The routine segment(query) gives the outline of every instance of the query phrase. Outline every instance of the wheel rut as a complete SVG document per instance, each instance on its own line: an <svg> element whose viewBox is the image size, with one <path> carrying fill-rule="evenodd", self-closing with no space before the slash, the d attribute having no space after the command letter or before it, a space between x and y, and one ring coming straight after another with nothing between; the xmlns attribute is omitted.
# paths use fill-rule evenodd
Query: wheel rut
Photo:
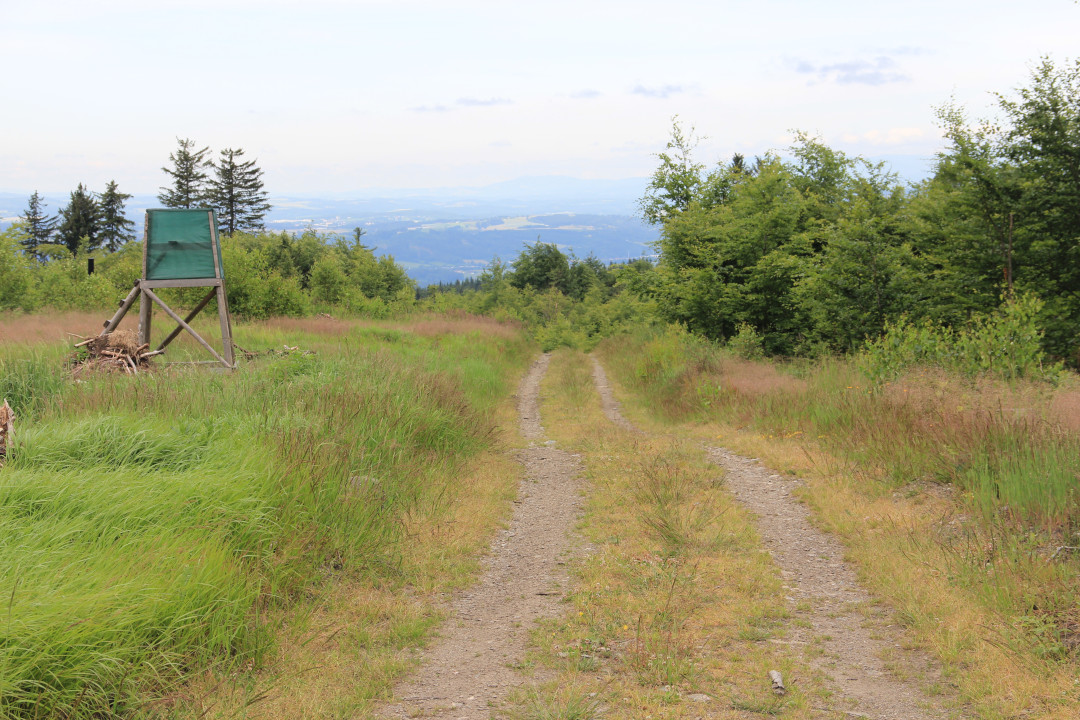
<svg viewBox="0 0 1080 720"><path fill-rule="evenodd" d="M531 444L517 454L525 469L510 525L494 539L480 580L472 588L457 595L449 604L448 617L438 638L423 654L420 670L395 689L396 703L385 708L380 716L390 718L436 717L475 720L493 717L512 689L540 679L527 679L513 668L524 659L529 633L539 619L559 615L561 600L570 581L565 560L575 547L571 531L581 511L580 480L582 465L578 457L545 443L539 408L539 386L550 360L547 353L535 362L518 389L519 431Z"/></svg>
<svg viewBox="0 0 1080 720"><path fill-rule="evenodd" d="M773 472L754 459L743 457L719 447L706 447L710 461L725 470L725 484L738 501L757 516L757 528L765 546L781 570L791 614L798 622L788 623L785 642L794 648L817 649L806 654L809 665L826 676L837 697L833 707L817 709L822 717L841 713L851 717L879 720L935 720L960 717L946 710L916 682L899 678L889 666L934 681L940 678L935 664L919 654L900 650L899 628L888 612L875 604L870 594L859 585L854 568L843 559L844 549L839 540L811 525L809 510L792 494L800 481ZM606 416L621 428L640 433L622 414L599 361L594 358L594 381ZM890 657L889 665L881 658Z"/></svg>

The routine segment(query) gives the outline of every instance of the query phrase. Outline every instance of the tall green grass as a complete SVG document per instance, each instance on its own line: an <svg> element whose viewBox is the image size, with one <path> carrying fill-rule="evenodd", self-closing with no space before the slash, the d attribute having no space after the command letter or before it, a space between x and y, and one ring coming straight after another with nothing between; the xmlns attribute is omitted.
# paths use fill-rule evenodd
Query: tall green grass
<svg viewBox="0 0 1080 720"><path fill-rule="evenodd" d="M0 348L0 404L6 399L18 418L27 418L41 411L50 398L62 392L71 378L64 365L64 349L56 346L35 345L30 347L9 346Z"/></svg>
<svg viewBox="0 0 1080 720"><path fill-rule="evenodd" d="M403 330L381 332L347 327L339 337L240 325L236 331L246 348L300 345L316 353L261 358L232 373L171 369L143 375L90 377L76 385L54 369L58 354L51 349L4 350L3 368L19 370L7 386L21 412L16 447L0 475L0 713L7 717L105 717L143 712L194 671L217 665L258 663L272 640L258 617L268 606L292 601L307 588L341 573L403 582L401 516L418 508L436 514L445 507L463 463L493 442L491 413L531 354L532 345L518 336L485 337L474 333L423 338Z"/></svg>

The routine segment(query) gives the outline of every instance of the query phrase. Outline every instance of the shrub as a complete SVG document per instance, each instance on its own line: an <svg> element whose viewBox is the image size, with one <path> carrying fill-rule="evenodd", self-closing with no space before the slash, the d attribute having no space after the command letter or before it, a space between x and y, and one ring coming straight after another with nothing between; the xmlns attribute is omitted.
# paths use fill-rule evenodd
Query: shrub
<svg viewBox="0 0 1080 720"><path fill-rule="evenodd" d="M982 374L992 375L1004 379L1030 378L1055 381L1062 372L1062 363L1048 364L1042 346L1043 331L1035 320L1043 305L1042 301L1030 294L1006 302L993 315L977 318L969 328L959 330L936 324L929 320L916 324L903 319L897 324L888 323L882 336L868 342L859 355L859 365L877 386L894 379L912 366L932 366L947 369L971 377Z"/></svg>
<svg viewBox="0 0 1080 720"><path fill-rule="evenodd" d="M733 354L748 360L762 359L765 355L761 335L748 323L743 322L738 325L737 334L728 340L727 347Z"/></svg>

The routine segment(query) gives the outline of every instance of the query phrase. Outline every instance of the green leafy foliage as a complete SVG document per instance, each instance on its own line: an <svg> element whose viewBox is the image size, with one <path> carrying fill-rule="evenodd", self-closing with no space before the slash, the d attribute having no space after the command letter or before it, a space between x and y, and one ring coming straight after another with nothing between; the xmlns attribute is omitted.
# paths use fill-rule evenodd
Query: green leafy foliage
<svg viewBox="0 0 1080 720"><path fill-rule="evenodd" d="M737 356L749 360L763 359L765 354L761 337L752 326L747 323L741 323L738 327L735 335L728 340L726 347Z"/></svg>
<svg viewBox="0 0 1080 720"><path fill-rule="evenodd" d="M971 377L986 374L1006 379L1029 378L1055 381L1063 371L1061 363L1048 363L1041 342L1044 334L1036 322L1044 303L1033 296L1025 295L1004 303L999 310L988 316L976 318L968 327L958 329L933 323L929 318L915 324L905 319L895 324L889 323L883 335L867 343L859 356L861 365L870 378L877 384L892 380L913 367L923 366L945 368Z"/></svg>
<svg viewBox="0 0 1080 720"><path fill-rule="evenodd" d="M376 257L372 250L357 242L349 243L337 237L308 232L300 235L239 233L223 239L222 252L230 310L241 317L297 316L337 308L384 318L396 308L412 305L414 288L405 271L388 256ZM113 252L97 252L96 274L87 275L84 257L59 247L49 262L36 262L19 251L26 234L24 226L20 224L0 233L0 309L32 311L43 309L112 309L142 274L142 243L125 243ZM199 289L171 291L180 306L196 304L202 295Z"/></svg>
<svg viewBox="0 0 1080 720"><path fill-rule="evenodd" d="M660 163L653 175L648 191L640 202L641 214L648 223L659 224L671 217L686 210L698 195L702 187L704 166L694 161L692 156L698 140L693 129L684 131L676 116L672 121L672 132L665 151L657 155Z"/></svg>
<svg viewBox="0 0 1080 720"><path fill-rule="evenodd" d="M1019 292L1043 298L1034 318L1044 352L1080 365L1080 184L1080 62L1060 70L1047 59L1033 73L1029 84L1011 96L999 96L1000 120L970 124L962 109L947 104L938 113L948 143L930 180L906 189L884 166L838 152L805 133L797 133L787 161L769 154L748 168L741 156L708 172L692 156L694 139L675 122L670 142L641 204L644 220L661 225L657 277L637 291L655 301L662 317L715 340L731 338L744 323L760 335L764 352L773 355L813 354L825 349L849 353L901 323L901 318L959 329L977 317L990 317ZM986 327L974 335L956 333L956 342L1007 341ZM963 351L990 357L1013 352L985 347ZM983 361L984 368L1010 361Z"/></svg>

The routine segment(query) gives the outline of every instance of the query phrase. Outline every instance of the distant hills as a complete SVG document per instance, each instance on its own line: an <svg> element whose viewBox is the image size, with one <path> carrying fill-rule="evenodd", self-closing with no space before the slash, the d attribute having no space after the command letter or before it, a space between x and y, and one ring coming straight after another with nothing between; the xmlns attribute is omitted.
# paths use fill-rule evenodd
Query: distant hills
<svg viewBox="0 0 1080 720"><path fill-rule="evenodd" d="M508 262L516 258L524 245L538 240L552 243L583 258L592 253L605 262L651 255L651 243L658 238L658 229L644 224L637 216L637 201L644 193L650 179L595 180L556 176L525 177L476 188L386 189L312 196L297 194L271 197L273 209L266 219L267 230L297 232L312 229L321 233L352 233L353 227L365 228L367 245L377 247L376 254L391 254L421 286L475 276L496 256ZM931 167L929 159L906 156L881 157L904 178L913 182L929 175ZM24 212L30 192L24 194L0 193L0 228L5 227ZM126 207L141 237L144 210L160 206L155 195L135 194ZM54 214L69 201L68 194L43 193L48 211Z"/></svg>
<svg viewBox="0 0 1080 720"><path fill-rule="evenodd" d="M658 230L641 222L635 215L637 199L643 194L648 181L645 177L626 180L587 180L559 177L524 178L477 188L410 190L387 190L326 196L272 196L273 211L267 216L267 230L297 232L312 229L321 233L351 234L354 227L364 227L366 245L375 246L377 255L391 254L421 286L441 281L448 282L478 275L496 255L506 261L515 259L524 245L537 241L550 242L583 258L591 253L606 262L634 258L653 253L649 244L658 237ZM25 211L29 194L0 193L0 226L6 227ZM127 203L127 213L136 223L139 236L145 209L160 206L154 195L136 195ZM50 214L68 203L69 196L43 193Z"/></svg>

